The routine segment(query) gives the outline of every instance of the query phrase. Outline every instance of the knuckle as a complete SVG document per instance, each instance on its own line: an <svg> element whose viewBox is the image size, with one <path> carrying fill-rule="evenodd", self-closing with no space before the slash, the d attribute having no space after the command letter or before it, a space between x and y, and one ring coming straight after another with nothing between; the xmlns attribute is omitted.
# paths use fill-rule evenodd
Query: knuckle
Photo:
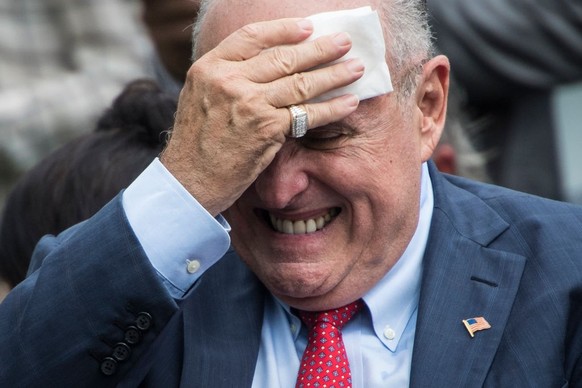
<svg viewBox="0 0 582 388"><path fill-rule="evenodd" d="M259 40L260 34L260 29L259 25L255 24L249 24L244 26L239 29L239 33L243 39L252 41L256 41Z"/></svg>
<svg viewBox="0 0 582 388"><path fill-rule="evenodd" d="M249 87L248 83L237 68L223 61L209 61L203 64L195 62L188 71L188 77L195 86L199 93L211 94L214 98L221 96L230 97L242 94L240 90L244 90Z"/></svg>
<svg viewBox="0 0 582 388"><path fill-rule="evenodd" d="M313 86L309 78L303 73L296 73L292 75L293 81L293 89L296 97L303 101L308 99L311 97L311 93L313 89Z"/></svg>
<svg viewBox="0 0 582 388"><path fill-rule="evenodd" d="M246 120L253 120L260 119L260 115L264 112L260 109L261 103L261 98L254 93L244 93L238 98L236 106L232 109L236 112L236 116L243 118Z"/></svg>
<svg viewBox="0 0 582 388"><path fill-rule="evenodd" d="M274 115L264 115L261 120L256 123L254 135L261 143L266 144L271 144L276 138L278 134L286 130L290 125L282 125L282 122Z"/></svg>
<svg viewBox="0 0 582 388"><path fill-rule="evenodd" d="M202 74L204 74L204 69L202 65L202 60L200 60L193 63L188 70L186 79L190 81L198 79L198 77Z"/></svg>
<svg viewBox="0 0 582 388"><path fill-rule="evenodd" d="M286 50L279 46L274 48L273 48L271 53L273 62L284 74L290 74L294 72L298 63L298 59L296 53L292 50Z"/></svg>
<svg viewBox="0 0 582 388"><path fill-rule="evenodd" d="M326 61L328 60L330 55L329 52L329 47L326 45L324 40L320 38L314 41L312 50L313 56L315 61L320 62Z"/></svg>
<svg viewBox="0 0 582 388"><path fill-rule="evenodd" d="M201 58L193 63L190 67L187 72L187 80L193 83L197 84L209 82L215 82L217 77L216 69L219 65L215 59L205 58Z"/></svg>
<svg viewBox="0 0 582 388"><path fill-rule="evenodd" d="M221 91L227 95L240 94L245 94L244 89L248 93L251 85L247 82L246 83L244 79L238 72L230 70L223 71L215 72L213 80L215 84L219 86Z"/></svg>
<svg viewBox="0 0 582 388"><path fill-rule="evenodd" d="M258 133L271 131L273 126L277 121L273 118L276 112L275 109L269 109L265 108L263 97L256 93L246 93L239 96L231 109L231 116L237 124L246 127L252 127L254 132Z"/></svg>

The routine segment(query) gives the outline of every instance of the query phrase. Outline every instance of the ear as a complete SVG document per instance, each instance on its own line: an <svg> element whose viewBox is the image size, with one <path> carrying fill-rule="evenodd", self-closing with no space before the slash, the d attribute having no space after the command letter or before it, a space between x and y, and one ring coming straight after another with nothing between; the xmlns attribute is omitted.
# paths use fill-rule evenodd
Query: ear
<svg viewBox="0 0 582 388"><path fill-rule="evenodd" d="M417 89L416 102L422 116L421 121L421 157L423 161L428 160L436 148L444 127L446 114L449 82L450 65L448 59L444 56L440 55L431 59L424 64L421 83Z"/></svg>

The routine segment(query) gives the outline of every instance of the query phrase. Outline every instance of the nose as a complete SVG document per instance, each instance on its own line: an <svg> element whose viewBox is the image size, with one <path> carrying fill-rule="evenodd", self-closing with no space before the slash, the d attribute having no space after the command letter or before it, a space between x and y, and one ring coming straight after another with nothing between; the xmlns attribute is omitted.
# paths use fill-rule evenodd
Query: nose
<svg viewBox="0 0 582 388"><path fill-rule="evenodd" d="M293 206L294 201L309 187L309 179L302 162L301 156L297 154L289 144L285 144L275 157L269 166L259 175L254 184L255 191L261 202L262 207L270 209L284 209Z"/></svg>

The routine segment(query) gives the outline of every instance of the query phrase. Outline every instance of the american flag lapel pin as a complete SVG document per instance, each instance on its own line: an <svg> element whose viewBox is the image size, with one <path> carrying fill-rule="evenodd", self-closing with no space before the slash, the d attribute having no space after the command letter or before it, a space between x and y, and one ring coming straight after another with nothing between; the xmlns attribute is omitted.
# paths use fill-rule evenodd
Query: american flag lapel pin
<svg viewBox="0 0 582 388"><path fill-rule="evenodd" d="M491 328L491 326L484 317L473 317L475 318L471 318L462 320L462 321L465 326L471 337L474 337L474 333L481 330L485 330Z"/></svg>

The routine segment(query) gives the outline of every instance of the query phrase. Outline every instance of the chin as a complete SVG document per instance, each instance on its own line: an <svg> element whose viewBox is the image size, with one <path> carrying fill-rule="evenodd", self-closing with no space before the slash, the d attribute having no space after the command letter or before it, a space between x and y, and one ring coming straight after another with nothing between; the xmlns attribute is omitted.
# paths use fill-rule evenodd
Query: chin
<svg viewBox="0 0 582 388"><path fill-rule="evenodd" d="M282 264L275 264L268 268L262 265L260 269L251 268L271 293L288 303L292 300L300 300L317 298L321 298L333 291L341 281L338 275L337 270L333 265L328 264L320 266L310 263L286 263Z"/></svg>

